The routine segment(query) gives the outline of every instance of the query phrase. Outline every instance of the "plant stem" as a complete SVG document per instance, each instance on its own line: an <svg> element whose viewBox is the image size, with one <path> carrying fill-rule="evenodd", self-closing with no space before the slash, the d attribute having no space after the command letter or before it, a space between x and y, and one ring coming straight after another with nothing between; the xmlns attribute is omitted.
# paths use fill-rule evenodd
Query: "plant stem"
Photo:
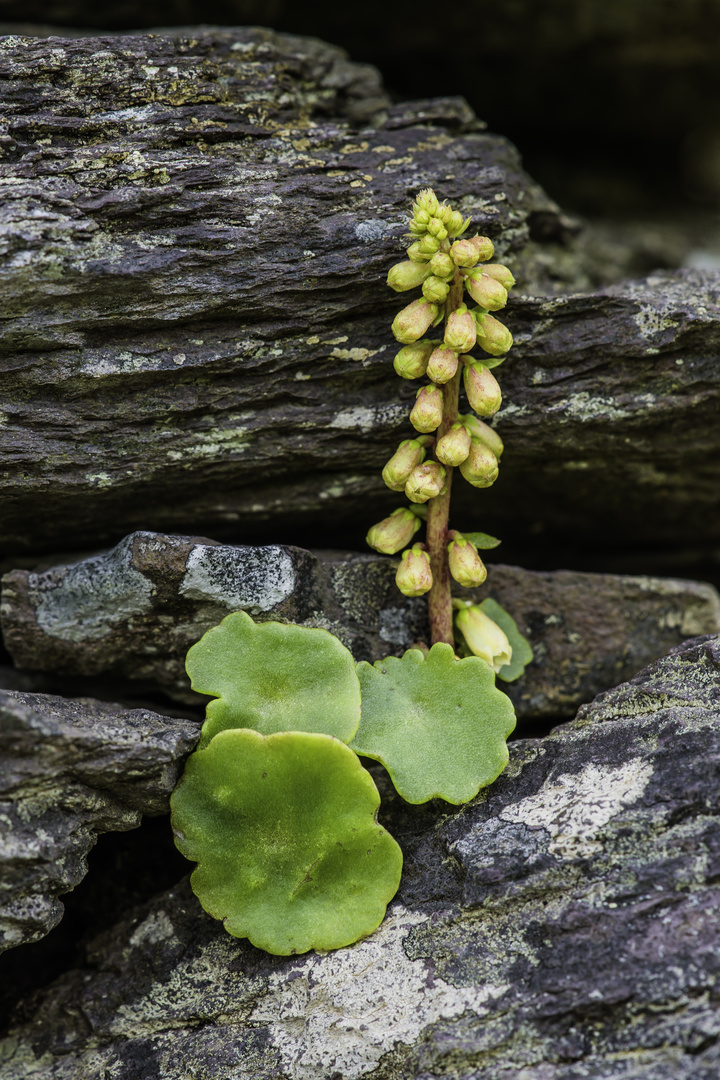
<svg viewBox="0 0 720 1080"><path fill-rule="evenodd" d="M430 559L433 583L428 595L428 605L431 645L441 641L454 646L453 620L451 597L451 579L448 560L447 537L453 468L445 465L447 477L443 493L428 501L426 538ZM443 388L443 412L442 421L436 433L436 440L440 439L457 420L461 369L459 364L456 374ZM446 304L445 319L463 303L463 279L458 269L455 274Z"/></svg>

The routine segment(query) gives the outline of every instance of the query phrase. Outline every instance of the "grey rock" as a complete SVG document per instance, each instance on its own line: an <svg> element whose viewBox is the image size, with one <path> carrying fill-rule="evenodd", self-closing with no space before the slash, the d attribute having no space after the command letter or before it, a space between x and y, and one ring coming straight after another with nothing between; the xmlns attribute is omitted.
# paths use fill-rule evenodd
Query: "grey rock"
<svg viewBox="0 0 720 1080"><path fill-rule="evenodd" d="M375 661L389 655L400 655L417 640L427 639L426 601L402 597L394 583L396 560L370 553L312 552L285 546L254 547L221 545L207 539L141 532L130 535L110 552L36 572L18 569L4 576L0 614L5 644L20 669L48 676L65 676L64 689L78 678L110 677L127 692L160 689L178 701L197 704L202 700L190 690L183 664L188 648L231 611L244 609L261 621L271 619L321 627L337 635L359 660ZM689 637L720 632L720 598L713 586L691 581L559 571L543 574L495 564L483 589L457 593L479 600L490 595L511 612L534 648L535 660L519 682L505 686L521 719L572 717L581 703L630 676Z"/></svg>
<svg viewBox="0 0 720 1080"><path fill-rule="evenodd" d="M280 1080L411 1080L581 1080L716 1080L720 1066L720 1016L715 991L720 965L717 880L720 863L717 772L720 759L720 638L714 637L660 661L627 684L604 694L547 739L513 742L508 769L490 789L457 813L437 805L408 808L385 802L386 819L405 850L404 881L383 925L365 941L337 952L282 958L269 956L230 936L201 910L186 884L161 895L95 940L82 964L40 995L27 1022L17 1024L1 1050L4 1080L97 1080L108 1075L175 1080L190 1074Z"/></svg>
<svg viewBox="0 0 720 1080"><path fill-rule="evenodd" d="M47 695L0 690L0 950L39 939L50 931L62 918L63 903L57 898L73 889L87 872L86 858L100 833L137 828L142 816L167 813L169 796L177 780L183 761L197 741L199 726L188 720L166 718L145 710L131 710L90 700L73 700Z"/></svg>
<svg viewBox="0 0 720 1080"><path fill-rule="evenodd" d="M458 484L456 527L475 528L478 506L503 536L586 541L616 534L626 543L718 540L718 437L715 357L720 337L717 272L686 271L595 291L578 229L522 170L517 152L504 138L486 133L461 98L390 105L375 69L352 63L335 47L256 29L195 30L171 35L55 39L5 38L0 56L0 90L7 120L0 148L0 215L4 240L0 278L6 301L0 336L0 445L0 552L57 550L80 534L88 545L115 541L134 528L211 533L229 541L317 535L333 520L336 543L358 543L368 526L368 504L382 514L397 504L377 474L407 428L413 386L394 377L389 324L400 302L384 285L386 271L401 253L410 192L427 183L458 205L512 267L521 285L506 315L518 345L501 371L506 404L496 422L508 446L500 482L483 496Z"/></svg>

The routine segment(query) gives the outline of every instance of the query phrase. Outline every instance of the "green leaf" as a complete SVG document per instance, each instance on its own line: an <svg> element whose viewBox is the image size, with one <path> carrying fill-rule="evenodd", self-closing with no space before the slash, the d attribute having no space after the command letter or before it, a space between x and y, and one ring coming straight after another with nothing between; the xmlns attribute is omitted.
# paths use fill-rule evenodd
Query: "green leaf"
<svg viewBox="0 0 720 1080"><path fill-rule="evenodd" d="M512 648L512 662L502 667L498 673L498 678L506 682L514 681L522 675L526 666L533 660L534 654L529 642L520 632L515 621L509 613L493 599L489 598L484 600L478 605L482 611L500 627L506 635Z"/></svg>
<svg viewBox="0 0 720 1080"><path fill-rule="evenodd" d="M357 665L362 693L362 715L360 727L350 747L359 754L378 760L385 766L399 794L409 803L422 803L436 796L456 805L471 799L501 773L509 759L505 740L515 727L515 714L510 700L496 688L493 671L485 661L473 656L458 661L449 645L435 643L427 656L412 648L400 659L390 657L373 665L363 661Z"/></svg>
<svg viewBox="0 0 720 1080"><path fill-rule="evenodd" d="M487 550L495 548L502 542L498 539L482 532L462 532L463 537L473 544L479 550Z"/></svg>
<svg viewBox="0 0 720 1080"><path fill-rule="evenodd" d="M332 735L346 743L350 741L357 730L360 719L360 690L352 655L337 638L324 630L270 622L256 624L245 612L234 612L209 631L187 653L186 668L194 690L218 698L208 704L199 747L204 747L219 731L231 728L251 728L265 734L281 731L305 731Z"/></svg>
<svg viewBox="0 0 720 1080"><path fill-rule="evenodd" d="M223 920L227 931L269 952L282 955L343 947L372 932L382 921L386 907L398 888L403 858L398 844L375 820L380 800L375 784L354 753L338 740L326 735L291 732L263 736L251 730L233 729L217 734L207 748L190 755L182 777L171 798L172 821L178 849L197 865L190 882L204 909L214 918Z"/></svg>
<svg viewBox="0 0 720 1080"><path fill-rule="evenodd" d="M502 364L507 357L505 356L499 357L491 356L488 354L482 357L480 361L487 369L492 369ZM481 348L483 344L479 343Z"/></svg>

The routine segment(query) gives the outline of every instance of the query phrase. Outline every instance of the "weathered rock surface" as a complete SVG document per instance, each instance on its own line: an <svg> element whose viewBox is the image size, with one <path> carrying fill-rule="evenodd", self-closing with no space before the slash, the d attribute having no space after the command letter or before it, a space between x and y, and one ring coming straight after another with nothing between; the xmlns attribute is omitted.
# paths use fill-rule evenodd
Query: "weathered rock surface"
<svg viewBox="0 0 720 1080"><path fill-rule="evenodd" d="M426 1080L443 1075L454 1080L715 1080L720 1069L720 1016L716 995L720 950L718 922L720 714L720 637L689 645L583 709L577 720L544 739L513 742L509 769L486 793L458 813L385 803L388 822L407 853L403 883L384 924L373 936L350 948L323 955L272 958L231 937L202 911L186 885L165 893L93 942L84 965L62 977L36 1004L33 1016L2 1045L3 1080L58 1080L216 1075L257 1080L358 1080Z"/></svg>
<svg viewBox="0 0 720 1080"><path fill-rule="evenodd" d="M244 609L260 620L275 619L322 627L337 635L360 661L401 654L417 640L427 639L426 601L403 598L393 582L397 560L369 553L309 552L292 546L234 547L205 539L140 532L131 535L109 552L39 572L16 570L4 576L0 616L5 643L19 668L66 678L53 688L70 689L78 678L109 676L126 692L160 689L182 703L202 700L190 690L183 664L188 648L231 611ZM691 636L720 632L720 599L714 587L693 581L570 572L539 573L495 564L483 589L457 593L479 599L490 595L510 611L533 645L536 659L519 682L506 686L521 719L572 717L580 704L631 675Z"/></svg>
<svg viewBox="0 0 720 1080"><path fill-rule="evenodd" d="M136 828L143 814L156 815L167 812L169 795L177 780L183 761L197 740L199 726L187 720L166 718L145 710L130 710L89 700L70 700L53 696L0 690L0 951L42 937L60 921L64 907L58 897L74 888L86 873L86 857L100 833Z"/></svg>
<svg viewBox="0 0 720 1080"><path fill-rule="evenodd" d="M0 148L0 213L4 231L0 278L6 300L1 332L0 551L59 550L81 534L87 543L114 542L134 527L209 533L233 540L314 538L332 514L336 543L358 543L368 525L368 503L380 514L397 502L378 480L378 469L404 434L414 387L394 377L389 322L399 303L384 286L385 270L398 256L410 192L432 184L497 240L498 256L511 264L524 289L507 311L517 345L502 372L506 405L496 420L508 446L500 482L482 497L458 484L457 526L474 527L478 506L505 538L604 540L674 542L690 533L698 543L720 537L716 357L720 342L719 274L689 271L571 296L539 295L593 285L574 244L575 227L522 171L517 153L504 139L486 133L461 98L390 106L373 68L352 64L334 47L264 31L238 29L180 35L65 39L4 38L0 47L0 90L7 120Z"/></svg>

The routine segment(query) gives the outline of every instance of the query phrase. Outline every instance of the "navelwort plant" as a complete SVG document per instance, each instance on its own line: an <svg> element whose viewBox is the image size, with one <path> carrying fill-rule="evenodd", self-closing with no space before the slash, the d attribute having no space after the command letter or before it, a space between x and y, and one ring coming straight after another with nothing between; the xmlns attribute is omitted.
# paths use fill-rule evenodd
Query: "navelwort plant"
<svg viewBox="0 0 720 1080"><path fill-rule="evenodd" d="M376 929L399 885L403 856L397 843L377 822L380 794L358 755L381 761L401 797L414 804L438 797L456 805L468 801L500 774L508 760L506 740L516 724L513 706L494 681L517 679L533 655L510 615L489 598L478 605L451 598L450 577L466 588L482 584L487 574L477 550L499 543L484 533L461 534L447 529L453 468L475 487L487 487L496 480L503 442L477 415L458 416L460 375L472 410L486 419L500 408L500 389L490 369L498 366L511 344L510 334L489 312L502 308L514 278L503 265L476 265L492 257L493 243L485 237L458 240L470 222L425 190L413 205L409 259L391 269L388 283L399 292L422 285L423 295L398 314L392 330L403 346L395 359L395 370L405 378L429 378L419 392L409 420L421 436L404 441L383 470L384 481L411 501L369 531L368 542L378 551L395 555L408 545L427 516L427 543L414 543L402 553L396 581L405 596L428 594L431 643L376 663L357 663L338 639L324 630L271 622L256 624L244 611L230 614L189 650L186 667L195 691L211 696L199 742L171 799L172 820L177 848L197 865L190 882L205 911L223 922L228 932L272 953L284 955L348 946ZM425 340L422 335L445 319L443 340ZM456 657L452 605L466 654ZM487 355L480 362L468 355L477 342ZM465 288L478 305L470 311L463 301Z"/></svg>

